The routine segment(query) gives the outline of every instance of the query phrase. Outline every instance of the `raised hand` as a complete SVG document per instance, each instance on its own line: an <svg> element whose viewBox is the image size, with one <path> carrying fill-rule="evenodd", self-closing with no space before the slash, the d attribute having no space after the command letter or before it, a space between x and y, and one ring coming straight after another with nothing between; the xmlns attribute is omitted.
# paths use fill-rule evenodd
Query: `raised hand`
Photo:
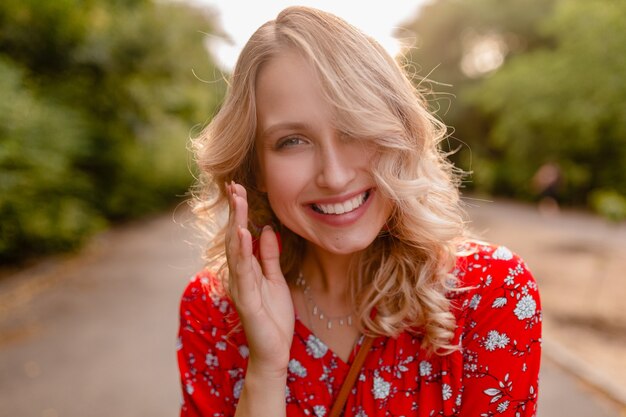
<svg viewBox="0 0 626 417"><path fill-rule="evenodd" d="M260 261L253 255L252 236L247 228L248 220L248 206L245 188L239 184L231 183L225 187L229 197L229 221L226 234L226 252L229 270L229 286L232 299L239 314L248 343L250 354L247 372L256 372L263 375L280 377L286 373L294 328L295 318L294 309L289 289L281 270L279 260L279 248L277 238L270 226L264 227L260 237Z"/></svg>

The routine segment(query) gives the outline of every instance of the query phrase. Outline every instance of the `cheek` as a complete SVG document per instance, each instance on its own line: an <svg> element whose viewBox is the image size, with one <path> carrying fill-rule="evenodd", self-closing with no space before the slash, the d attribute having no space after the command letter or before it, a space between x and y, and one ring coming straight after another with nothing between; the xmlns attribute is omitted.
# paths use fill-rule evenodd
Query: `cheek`
<svg viewBox="0 0 626 417"><path fill-rule="evenodd" d="M264 175L265 190L268 194L269 201L282 206L296 201L298 195L305 183L305 181L297 170L290 171L288 170L282 170L278 168L271 170Z"/></svg>
<svg viewBox="0 0 626 417"><path fill-rule="evenodd" d="M276 167L266 174L265 180L266 190L269 202L273 212L281 223L293 230L297 229L303 215L300 203L304 198L309 182L302 170L293 169L291 170L283 170L282 167Z"/></svg>
<svg viewBox="0 0 626 417"><path fill-rule="evenodd" d="M271 198L280 199L283 195L286 197L303 189L310 180L310 176L309 162L306 158L300 157L277 157L271 154L266 154L264 159L261 163L261 177L266 191Z"/></svg>

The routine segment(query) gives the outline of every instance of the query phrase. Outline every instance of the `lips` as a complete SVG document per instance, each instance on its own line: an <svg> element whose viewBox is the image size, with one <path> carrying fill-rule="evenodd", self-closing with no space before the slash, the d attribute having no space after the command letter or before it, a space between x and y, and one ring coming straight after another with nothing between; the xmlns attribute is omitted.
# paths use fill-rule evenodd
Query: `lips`
<svg viewBox="0 0 626 417"><path fill-rule="evenodd" d="M330 215L337 215L349 213L357 209L363 205L367 200L371 194L370 190L366 190L366 191L345 201L336 203L328 204L317 203L311 204L312 209L316 212L321 214Z"/></svg>

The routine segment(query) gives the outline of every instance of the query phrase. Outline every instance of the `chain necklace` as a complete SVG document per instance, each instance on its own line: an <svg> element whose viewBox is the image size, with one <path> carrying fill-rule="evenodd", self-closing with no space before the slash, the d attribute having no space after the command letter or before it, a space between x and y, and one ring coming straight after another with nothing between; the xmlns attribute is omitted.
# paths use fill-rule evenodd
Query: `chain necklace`
<svg viewBox="0 0 626 417"><path fill-rule="evenodd" d="M353 320L352 313L340 316L329 316L322 311L314 300L312 294L311 289L301 271L296 281L296 285L301 288L302 288L306 303L312 308L312 315L320 320L326 320L326 329L331 330L334 322L339 324L341 326L347 325L348 326L352 326Z"/></svg>

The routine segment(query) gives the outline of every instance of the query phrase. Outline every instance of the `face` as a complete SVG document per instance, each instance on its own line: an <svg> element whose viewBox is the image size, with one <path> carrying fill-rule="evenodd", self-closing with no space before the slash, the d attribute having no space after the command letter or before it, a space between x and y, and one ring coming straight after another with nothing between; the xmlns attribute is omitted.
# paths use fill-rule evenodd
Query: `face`
<svg viewBox="0 0 626 417"><path fill-rule="evenodd" d="M373 242L391 213L391 204L377 189L370 169L377 155L373 146L357 138L346 137L336 130L331 107L322 96L320 83L312 67L295 51L285 51L264 64L256 80L256 103L258 124L256 142L260 171L259 186L267 194L271 207L281 223L319 249L336 254L351 254L364 249Z"/></svg>

